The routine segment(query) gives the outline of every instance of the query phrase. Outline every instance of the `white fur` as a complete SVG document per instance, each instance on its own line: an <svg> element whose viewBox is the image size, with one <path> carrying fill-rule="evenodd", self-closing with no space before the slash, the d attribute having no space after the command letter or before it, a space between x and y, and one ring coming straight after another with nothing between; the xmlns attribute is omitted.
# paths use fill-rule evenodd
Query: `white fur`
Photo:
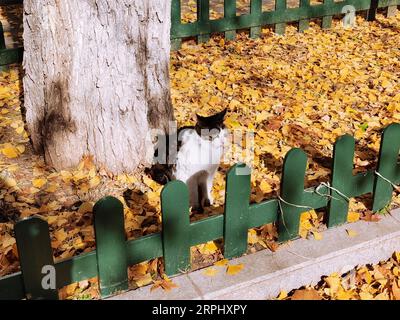
<svg viewBox="0 0 400 320"><path fill-rule="evenodd" d="M204 197L207 196L211 205L213 201L211 193L214 177L218 168L223 154L227 131L222 129L218 136L211 141L205 139L199 136L194 129L185 129L180 135L182 144L177 156L177 161L173 174L176 179L184 182L188 185L190 197L190 207L197 208L203 206ZM202 199L199 199L199 188L207 192Z"/></svg>

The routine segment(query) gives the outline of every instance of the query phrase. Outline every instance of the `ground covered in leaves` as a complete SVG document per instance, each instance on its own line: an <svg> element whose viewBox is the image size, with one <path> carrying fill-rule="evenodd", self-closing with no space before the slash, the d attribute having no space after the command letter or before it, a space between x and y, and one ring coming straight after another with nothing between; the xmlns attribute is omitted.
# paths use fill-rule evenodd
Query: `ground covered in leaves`
<svg viewBox="0 0 400 320"><path fill-rule="evenodd" d="M356 29L344 30L338 20L331 30L322 30L315 25L303 34L298 34L294 27L288 27L286 36L276 36L267 28L260 39L250 40L246 34L239 34L236 41L228 42L217 36L202 46L187 41L181 50L171 54L171 76L172 98L179 125L193 125L196 111L209 112L227 107L229 111L226 123L229 129L244 132L255 131L254 156L252 160L252 202L259 202L278 194L283 157L293 147L301 147L309 157L306 186L315 186L324 181L329 181L333 144L336 138L347 133L357 138L355 173L375 167L379 148L381 128L400 119L400 15L389 19L379 16L377 22L369 23L358 17ZM92 208L95 201L106 195L116 196L124 203L126 234L129 239L160 231L160 194L162 187L146 176L138 173L111 176L102 168L96 167L88 156L76 168L57 172L46 166L42 157L33 154L21 115L23 103L21 85L21 71L16 67L0 73L0 213L0 277L19 270L18 254L13 233L13 223L20 218L37 215L49 223L53 250L56 261L93 250L95 245L92 223ZM171 289L174 285L163 274L162 262L157 259L129 268L129 274L132 288L152 283L155 288ZM193 220L223 212L226 172L238 159L232 156L222 164L214 183L215 207L209 209L202 215L194 215ZM278 250L275 226L268 225L249 231L249 253L261 249ZM215 241L192 248L194 268L210 265L222 259L221 242ZM302 215L300 236L320 239L323 235L323 211L310 211ZM351 200L348 222L360 220L378 221L380 216L369 211L371 199L367 196ZM96 279L69 286L60 292L62 298L72 297L82 299L98 297ZM392 258L393 268L385 268L398 280L398 258ZM357 288L351 298L362 298L360 292L363 280L356 277ZM227 266L226 273L233 274L240 272L246 266ZM327 285L313 289L323 291L323 298L333 298L339 289L330 295L326 294ZM376 289L375 273L367 265L368 272L375 282L366 283ZM393 206L400 203L399 193L394 191ZM391 290L380 297L397 297ZM385 293L377 290L369 297ZM399 285L391 280L384 285ZM349 236L358 236L349 232Z"/></svg>
<svg viewBox="0 0 400 320"><path fill-rule="evenodd" d="M400 300L400 252L395 252L391 258L374 265L369 265L359 266L343 275L336 273L323 277L319 284L313 287L309 286L294 290L289 293L282 291L277 298L279 300Z"/></svg>

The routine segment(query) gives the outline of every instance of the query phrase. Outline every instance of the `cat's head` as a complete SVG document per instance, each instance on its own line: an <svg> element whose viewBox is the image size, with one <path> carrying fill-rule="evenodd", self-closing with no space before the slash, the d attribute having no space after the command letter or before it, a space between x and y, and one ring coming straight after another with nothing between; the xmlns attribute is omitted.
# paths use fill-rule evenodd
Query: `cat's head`
<svg viewBox="0 0 400 320"><path fill-rule="evenodd" d="M225 116L227 112L226 107L224 110L218 113L211 116L206 117L196 114L197 122L195 127L198 134L203 138L208 140L212 140L219 136L220 132L225 128L224 121Z"/></svg>

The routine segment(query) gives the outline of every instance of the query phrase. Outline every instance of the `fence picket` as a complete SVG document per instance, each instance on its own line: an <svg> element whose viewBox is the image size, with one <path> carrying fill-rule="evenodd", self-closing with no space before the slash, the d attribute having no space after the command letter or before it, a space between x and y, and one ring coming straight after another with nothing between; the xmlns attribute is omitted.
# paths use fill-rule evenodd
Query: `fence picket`
<svg viewBox="0 0 400 320"><path fill-rule="evenodd" d="M236 16L236 12L237 8L236 4L236 0L224 0L224 17L227 18L235 18ZM232 30L230 31L226 31L225 34L225 39L230 40L234 40L236 37L236 30Z"/></svg>
<svg viewBox="0 0 400 320"><path fill-rule="evenodd" d="M398 8L397 10L397 5L392 5L388 6L387 10L387 14L386 14L388 18L391 17L395 16L397 14ZM393 0L392 2L394 2Z"/></svg>
<svg viewBox="0 0 400 320"><path fill-rule="evenodd" d="M371 0L371 2L369 10L367 12L367 21L374 21L376 18L377 11L379 3L379 0Z"/></svg>
<svg viewBox="0 0 400 320"><path fill-rule="evenodd" d="M224 235L224 257L229 259L243 255L247 250L247 243L249 224L249 207L251 190L250 179L250 169L244 164L237 164L230 169L227 175L225 199Z"/></svg>
<svg viewBox="0 0 400 320"><path fill-rule="evenodd" d="M0 20L0 50L4 49L6 48L5 41L4 31L3 26Z"/></svg>
<svg viewBox="0 0 400 320"><path fill-rule="evenodd" d="M397 162L400 148L400 124L392 124L386 128L383 132L381 140L381 144L377 169L377 172L380 174L375 176L375 180L373 196L373 211L378 211L382 209L391 202L393 190L393 186L387 181L383 179L385 178L395 183L400 176L400 166Z"/></svg>
<svg viewBox="0 0 400 320"><path fill-rule="evenodd" d="M98 273L100 286L100 290L102 297L106 297L121 291L128 290L127 261L127 248L125 236L124 221L124 213L122 203L117 199L113 197L106 197L97 202L93 209L94 217L94 222L96 242L96 250Z"/></svg>
<svg viewBox="0 0 400 320"><path fill-rule="evenodd" d="M22 274L25 293L27 299L37 300L41 299L54 300L58 300L58 292L56 288L56 276L49 232L47 222L37 217L33 217L19 221L14 228L19 256L20 263Z"/></svg>
<svg viewBox="0 0 400 320"><path fill-rule="evenodd" d="M328 208L328 227L331 227L345 223L347 219L349 204L345 196L349 197L352 189L355 184L356 179L353 175L353 163L355 148L355 141L353 137L349 135L344 135L337 140L334 147L333 157L332 172L331 187L341 192L339 193L332 189L330 202Z"/></svg>
<svg viewBox="0 0 400 320"><path fill-rule="evenodd" d="M322 19L322 26L320 26L324 29L330 28L332 24L333 17L330 15L326 16L323 16ZM332 0L324 0L323 3L328 12L329 11L330 11L329 9L333 7L334 3L334 1Z"/></svg>
<svg viewBox="0 0 400 320"><path fill-rule="evenodd" d="M189 192L186 184L180 181L172 181L165 186L162 191L161 196L162 224L163 253L164 259L165 273L170 276L186 271L190 268L190 222L189 199Z"/></svg>
<svg viewBox="0 0 400 320"><path fill-rule="evenodd" d="M283 16L287 7L287 0L275 0L275 14L278 16ZM275 25L275 33L279 35L285 35L286 23L278 23L276 24Z"/></svg>
<svg viewBox="0 0 400 320"><path fill-rule="evenodd" d="M209 30L210 28L210 7L209 0L197 0L197 21L199 28L200 32L197 37L198 44L199 43L207 42L209 40L210 36L208 33L204 33L205 30Z"/></svg>
<svg viewBox="0 0 400 320"><path fill-rule="evenodd" d="M301 213L311 209L300 208L303 206L304 184L305 175L307 163L307 155L300 149L295 148L289 151L285 157L281 183L281 197L284 201L280 201L280 207L281 209L278 215L278 230L279 236L278 240L281 242L289 240L297 237L299 233L300 219Z"/></svg>
<svg viewBox="0 0 400 320"><path fill-rule="evenodd" d="M250 12L253 21L258 21L261 16L262 12L262 0L251 0L250 7ZM251 27L250 30L250 37L254 39L254 38L258 38L261 34L261 30L262 30L261 26L257 26L255 27Z"/></svg>
<svg viewBox="0 0 400 320"><path fill-rule="evenodd" d="M171 7L171 20L172 28L176 26L181 24L181 0L172 0ZM172 38L171 41L171 50L175 51L180 49L181 47L182 39L180 38Z"/></svg>
<svg viewBox="0 0 400 320"><path fill-rule="evenodd" d="M309 28L310 19L303 19L299 21L299 32L302 32ZM300 7L301 7L307 10L310 6L310 0L300 0Z"/></svg>

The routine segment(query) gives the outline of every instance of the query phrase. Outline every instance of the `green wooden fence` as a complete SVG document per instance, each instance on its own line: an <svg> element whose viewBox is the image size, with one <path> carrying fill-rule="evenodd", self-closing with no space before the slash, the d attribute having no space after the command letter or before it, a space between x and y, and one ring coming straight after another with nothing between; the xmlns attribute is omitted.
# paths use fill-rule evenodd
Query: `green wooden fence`
<svg viewBox="0 0 400 320"><path fill-rule="evenodd" d="M97 250L54 263L47 223L36 216L18 222L15 226L15 233L20 260L21 272L0 278L0 299L57 299L57 289L69 284L98 276L102 296L106 297L128 289L127 267L156 258L163 257L166 274L172 276L190 269L190 247L222 238L224 239L224 258L238 257L246 253L248 229L271 223L277 223L280 242L298 238L300 214L311 209L327 208L327 226L331 227L346 223L350 198L359 196L369 193L373 193L373 211L379 211L391 202L394 185L400 184L400 165L398 161L400 145L400 124L395 123L389 126L383 131L377 169L357 174L352 174L355 143L353 136L345 135L337 140L334 148L332 173L330 184L322 184L313 188L304 189L307 160L306 154L300 149L291 149L285 158L281 182L280 196L257 204L250 204L250 170L245 164L238 164L232 167L227 175L225 206L225 213L191 223L189 217L189 198L187 186L179 181L172 181L164 187L161 196L162 222L162 232L126 241L125 236L123 207L120 201L110 196L98 201L94 207L94 224ZM51 265L56 269L56 288L45 290L41 284L43 278L42 267Z"/></svg>
<svg viewBox="0 0 400 320"><path fill-rule="evenodd" d="M373 21L377 8L388 8L387 14L392 15L400 4L400 0L346 0L338 2L333 0L324 0L322 4L311 5L309 0L301 0L299 8L288 8L286 0L275 0L275 11L262 12L262 0L251 0L250 5L250 13L237 16L237 9L236 0L225 0L223 18L214 20L210 20L210 0L197 0L197 21L185 24L181 23L181 0L172 0L171 19L171 45L173 50L179 49L183 39L188 38L195 37L199 43L207 41L212 33L224 33L227 40L231 40L235 38L237 30L246 29L250 29L250 37L255 38L261 34L261 26L274 25L275 32L279 34L284 34L286 23L299 22L299 31L303 31L309 27L310 19L317 18L322 18L322 28L330 28L333 16L342 14L342 10L344 6L349 5L354 6L356 11L363 11L368 10L368 19ZM4 38L4 34L0 22L0 67L6 65L14 63L21 63L23 55L23 47L6 49ZM22 4L24 0L2 0L0 5L17 4Z"/></svg>
<svg viewBox="0 0 400 320"><path fill-rule="evenodd" d="M0 70L1 72L5 65L6 66L10 64L17 63L21 63L23 59L23 47L15 48L6 48L6 45L4 32L2 24L0 20ZM24 0L0 0L0 6L3 5L7 5L22 4Z"/></svg>
<svg viewBox="0 0 400 320"><path fill-rule="evenodd" d="M230 40L234 39L237 30L246 29L250 29L250 37L255 38L261 34L261 26L273 25L276 34L284 34L286 23L299 22L299 31L303 31L309 27L310 19L318 18L322 18L322 28L330 28L333 16L342 14L343 7L350 5L354 7L356 11L364 11L368 10L368 20L374 20L377 8L388 8L387 14L392 16L400 4L400 0L345 0L340 2L332 0L323 0L322 4L311 5L309 0L300 0L300 6L296 8L287 8L287 0L275 0L275 11L262 11L262 0L250 0L250 14L237 15L236 0L225 0L223 18L210 20L210 0L197 0L197 20L192 23L181 23L181 0L172 0L172 18L171 43L174 50L179 49L183 38L196 37L198 42L203 42L208 41L211 33L224 33L226 39Z"/></svg>

